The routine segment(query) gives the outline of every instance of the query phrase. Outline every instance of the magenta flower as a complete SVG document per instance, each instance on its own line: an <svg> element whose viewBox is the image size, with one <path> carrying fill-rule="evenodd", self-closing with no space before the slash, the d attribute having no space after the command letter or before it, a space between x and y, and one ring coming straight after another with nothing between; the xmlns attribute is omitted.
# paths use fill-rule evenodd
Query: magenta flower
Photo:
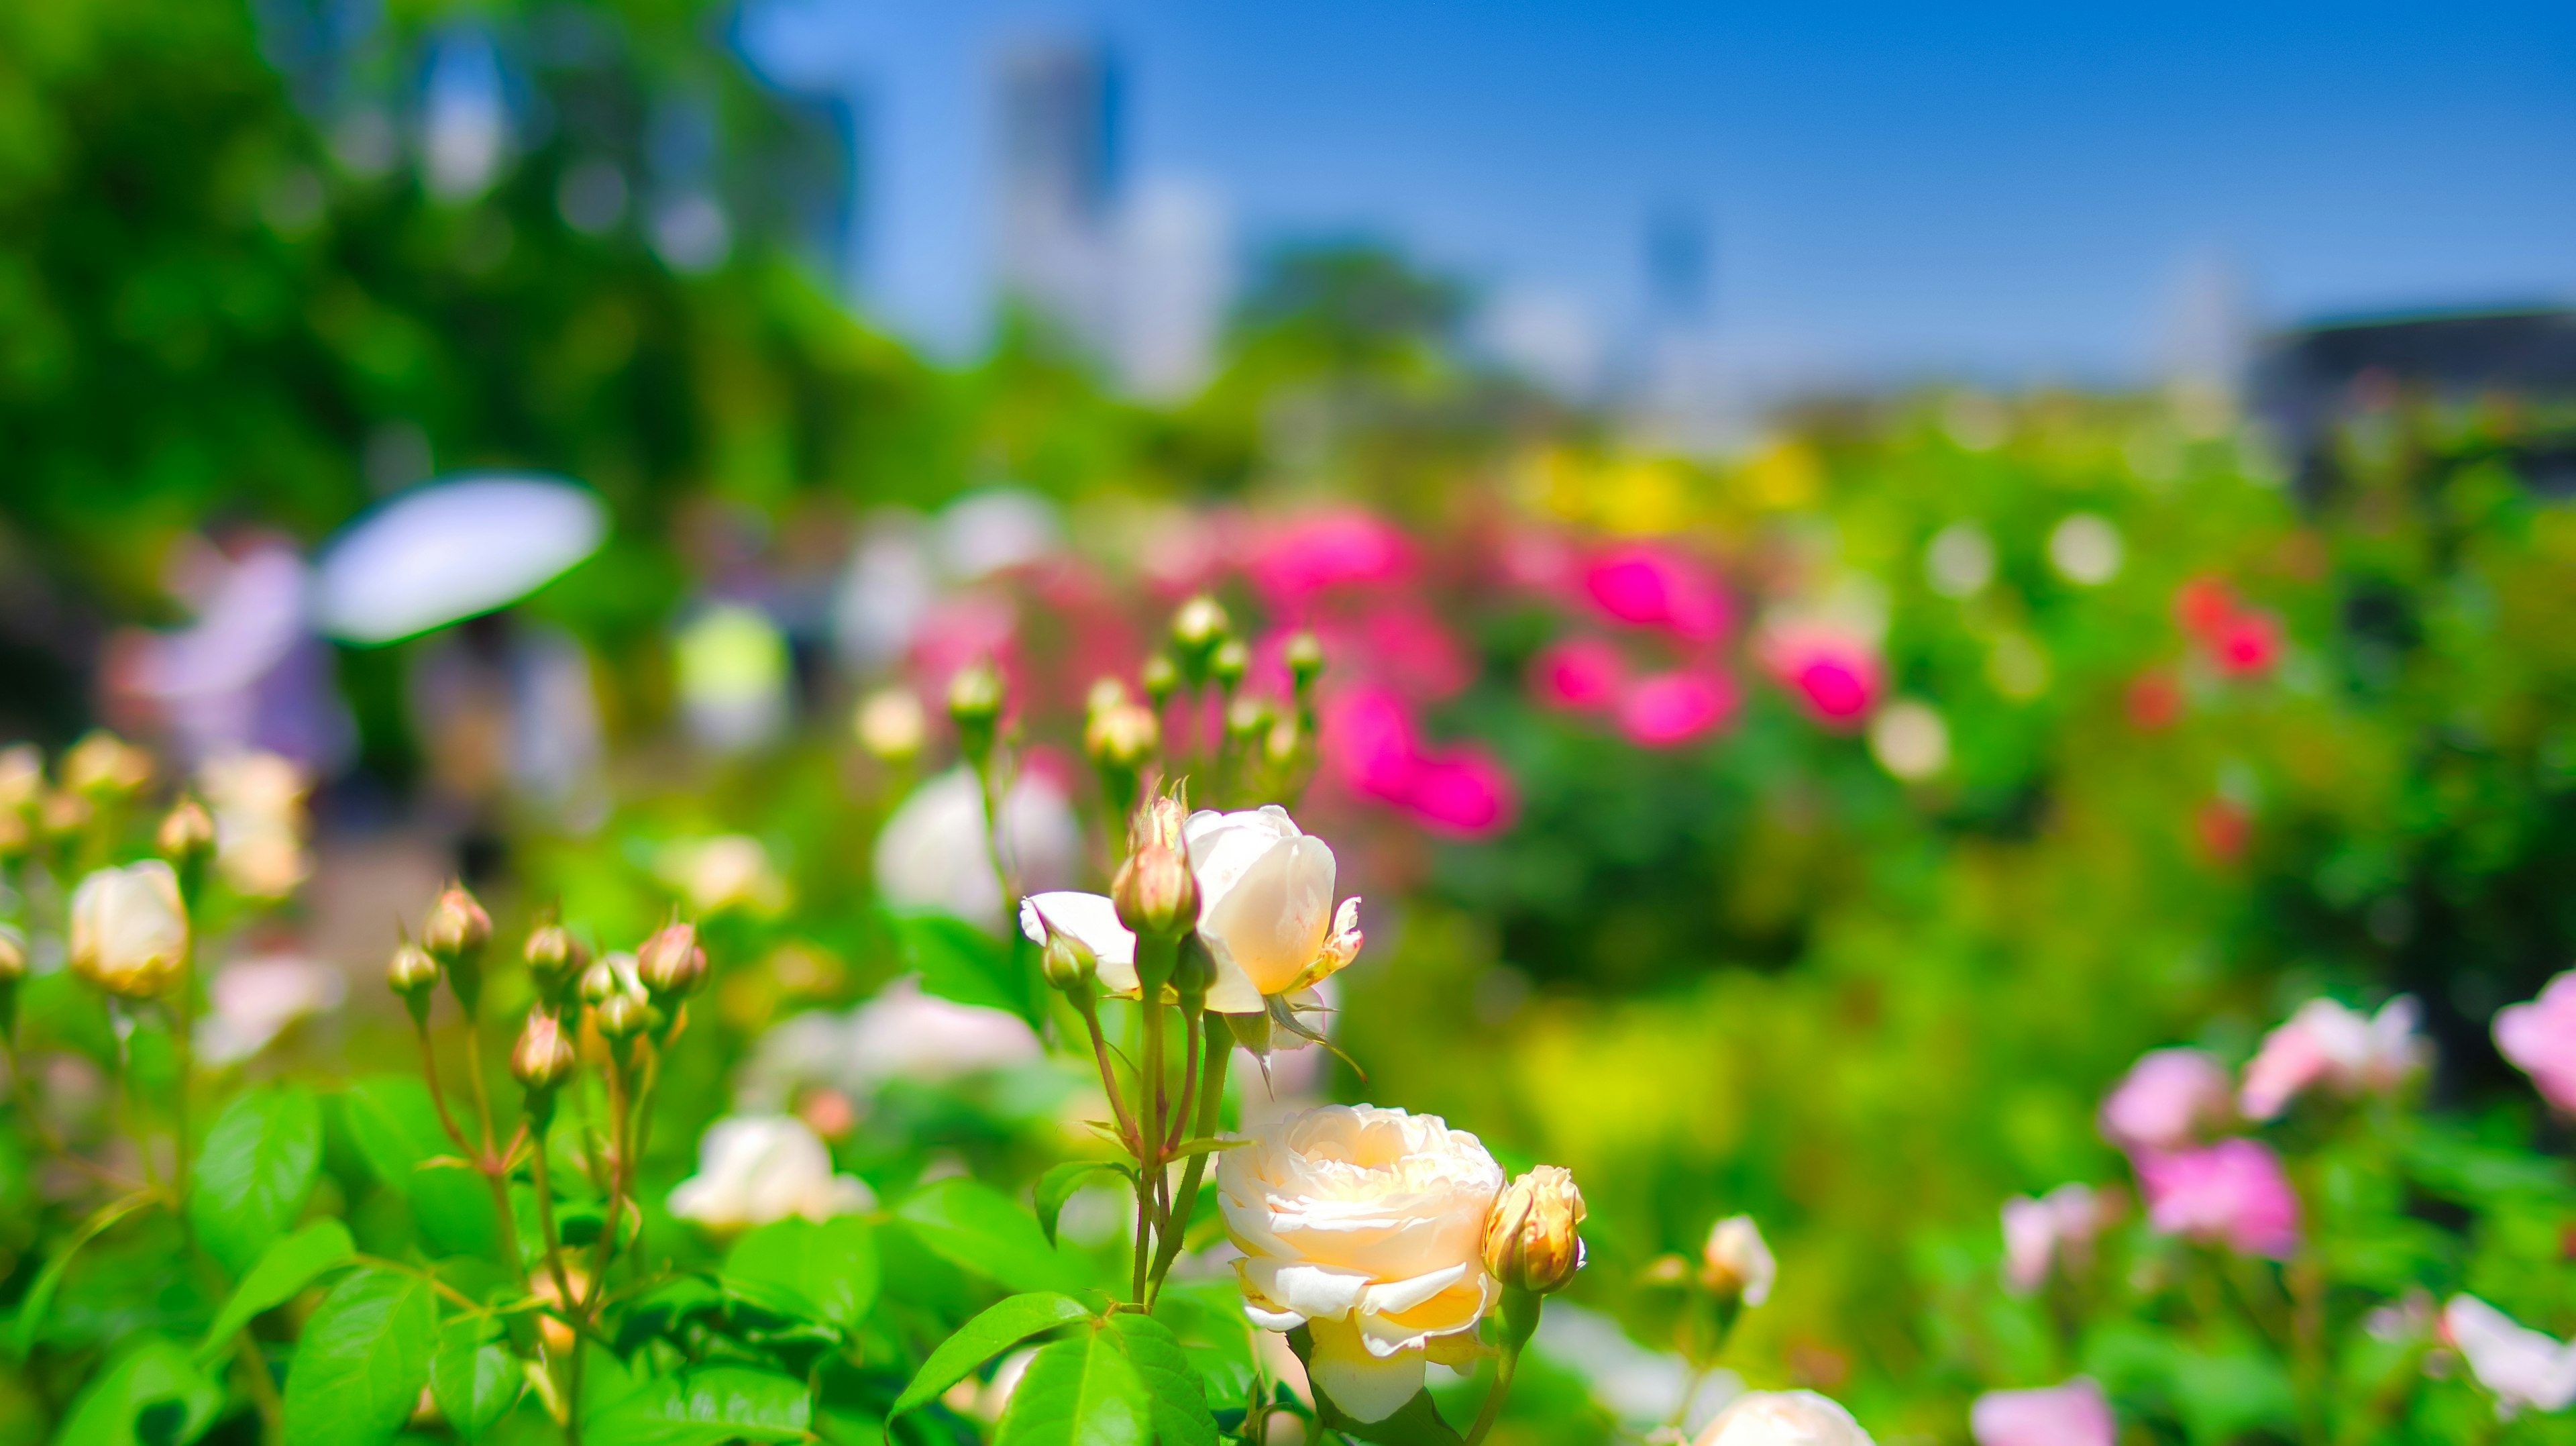
<svg viewBox="0 0 2576 1446"><path fill-rule="evenodd" d="M1255 550L1246 567L1256 585L1277 604L1288 605L1334 585L1391 581L1403 577L1411 566L1411 549L1405 535L1392 524L1359 508L1343 508L1312 514L1275 529Z"/></svg>
<svg viewBox="0 0 2576 1446"><path fill-rule="evenodd" d="M2576 969L2554 977L2535 1000L2499 1010L2491 1028L2501 1055L2527 1073L2542 1096L2559 1109L2576 1113Z"/></svg>
<svg viewBox="0 0 2576 1446"><path fill-rule="evenodd" d="M1530 672L1530 684L1539 703L1562 709L1584 711L1611 707L1617 700L1625 683L1625 664L1617 649L1603 639L1577 638L1550 645L1533 659Z"/></svg>
<svg viewBox="0 0 2576 1446"><path fill-rule="evenodd" d="M2165 1048L2144 1053L2106 1099L2100 1113L2100 1128L2105 1138L2127 1151L2172 1151L2192 1143L2207 1125L2227 1122L2233 1115L2233 1093L2227 1071L2213 1056L2193 1048Z"/></svg>
<svg viewBox="0 0 2576 1446"><path fill-rule="evenodd" d="M2414 1031L2420 1011L2414 998L2399 995L2370 1017L2328 999L2311 1000L2270 1033L2246 1071L2239 1104L2248 1119L2265 1120L2277 1117L2300 1092L2321 1084L2348 1095L2389 1091L2424 1064L2428 1046Z"/></svg>
<svg viewBox="0 0 2576 1446"><path fill-rule="evenodd" d="M2078 1377L2051 1388L1986 1392L1972 1406L1971 1429L1978 1446L2114 1446L2117 1428L2101 1387L2088 1377Z"/></svg>
<svg viewBox="0 0 2576 1446"><path fill-rule="evenodd" d="M1509 777L1498 760L1474 745L1460 745L1436 755L1416 758L1401 802L1430 828L1457 836L1480 836L1500 829L1509 823L1516 801Z"/></svg>
<svg viewBox="0 0 2576 1446"><path fill-rule="evenodd" d="M1363 685L1326 700L1320 740L1326 765L1355 793L1398 806L1435 830L1460 835L1481 835L1507 826L1516 809L1516 797L1508 774L1497 760L1477 745L1463 744L1435 751L1424 746L1407 703L1389 689Z"/></svg>
<svg viewBox="0 0 2576 1446"><path fill-rule="evenodd" d="M2222 1243L2241 1254L2286 1258L2297 1249L2300 1206L2277 1157L2264 1143L2234 1137L2205 1147L2138 1157L2137 1167L2147 1204L2149 1224L2158 1231L2210 1243Z"/></svg>
<svg viewBox="0 0 2576 1446"><path fill-rule="evenodd" d="M1856 727L1875 705L1883 689L1883 671L1874 650L1857 636L1829 624L1802 622L1775 626L1766 633L1761 649L1763 661L1776 679L1797 694L1809 713L1819 721L1835 727Z"/></svg>
<svg viewBox="0 0 2576 1446"><path fill-rule="evenodd" d="M1664 629L1686 639L1705 642L1722 634L1730 618L1726 599L1716 582L1696 561L1655 543L1633 542L1614 545L1597 555L1585 570L1583 581L1586 593L1604 614L1621 622Z"/></svg>
<svg viewBox="0 0 2576 1446"><path fill-rule="evenodd" d="M1694 669L1659 674L1638 681L1619 703L1618 722L1630 740L1651 747L1668 747L1688 742L1721 727L1733 714L1739 699L1732 680L1714 671Z"/></svg>

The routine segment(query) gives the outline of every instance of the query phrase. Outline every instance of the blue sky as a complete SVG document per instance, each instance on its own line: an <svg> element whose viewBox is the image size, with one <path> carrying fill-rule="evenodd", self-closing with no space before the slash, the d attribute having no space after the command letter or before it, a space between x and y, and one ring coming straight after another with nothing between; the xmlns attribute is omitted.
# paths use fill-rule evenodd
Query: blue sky
<svg viewBox="0 0 2576 1446"><path fill-rule="evenodd" d="M756 0L741 26L746 49L782 80L863 95L871 130L869 305L907 331L953 345L977 335L987 297L991 55L1012 37L1068 33L1106 35L1126 68L1131 173L1185 177L1216 188L1249 241L1285 233L1373 231L1491 289L1532 289L1571 300L1610 328L1639 310L1643 225L1654 207L1680 202L1706 214L1716 242L1716 320L1734 348L1776 370L1847 375L1963 369L2008 378L2127 375L2151 364L2183 275L2221 257L2265 320L2429 304L2576 299L2576 5L2460 4L1694 4L1319 0Z"/></svg>

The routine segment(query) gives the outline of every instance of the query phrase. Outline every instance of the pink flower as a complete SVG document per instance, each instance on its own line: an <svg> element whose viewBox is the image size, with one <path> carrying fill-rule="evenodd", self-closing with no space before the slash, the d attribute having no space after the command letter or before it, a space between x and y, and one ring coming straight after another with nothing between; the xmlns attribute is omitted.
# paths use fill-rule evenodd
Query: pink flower
<svg viewBox="0 0 2576 1446"><path fill-rule="evenodd" d="M1797 693L1808 711L1821 722L1838 727L1855 726L1871 711L1883 687L1882 669L1872 649L1855 636L1829 625L1805 623L1776 627L1764 638L1763 660L1776 679Z"/></svg>
<svg viewBox="0 0 2576 1446"><path fill-rule="evenodd" d="M2576 1113L2576 969L2555 976L2535 1000L2507 1007L2496 1014L2491 1030L2501 1055L2527 1073L2542 1096L2559 1109Z"/></svg>
<svg viewBox="0 0 2576 1446"><path fill-rule="evenodd" d="M1616 648L1601 639L1577 638L1550 645L1533 659L1530 671L1531 687L1539 702L1562 709L1589 710L1608 707L1617 700L1625 681L1625 663Z"/></svg>
<svg viewBox="0 0 2576 1446"><path fill-rule="evenodd" d="M2077 1377L2056 1387L1984 1393L1972 1405L1971 1428L1978 1446L2114 1446L2117 1428L2101 1387L2088 1377Z"/></svg>
<svg viewBox="0 0 2576 1446"><path fill-rule="evenodd" d="M1468 652L1446 625L1418 600L1390 599L1372 607L1355 622L1321 623L1329 669L1344 676L1359 675L1396 688L1408 697L1434 699L1450 696L1472 681L1475 666Z"/></svg>
<svg viewBox="0 0 2576 1446"><path fill-rule="evenodd" d="M1689 742L1723 725L1734 711L1739 699L1731 679L1707 670L1684 670L1655 675L1639 681L1620 702L1617 720L1629 739L1649 747L1667 747Z"/></svg>
<svg viewBox="0 0 2576 1446"><path fill-rule="evenodd" d="M2264 1143L2234 1137L2209 1146L2165 1154L2145 1154L2136 1161L2152 1227L2161 1232L2226 1245L2240 1253L2282 1259L2294 1252L2298 1243L2299 1205L2277 1157Z"/></svg>
<svg viewBox="0 0 2576 1446"><path fill-rule="evenodd" d="M1337 584L1390 581L1402 577L1411 565L1411 549L1403 533L1392 524L1362 509L1344 508L1310 515L1273 530L1257 547L1247 567L1252 579L1273 602L1288 605Z"/></svg>
<svg viewBox="0 0 2576 1446"><path fill-rule="evenodd" d="M2053 1262L2078 1260L2088 1254L2102 1221L2101 1203L2092 1187L2071 1182L2037 1198L2016 1195L2006 1201L1999 1211L2006 1250L2005 1275L2007 1286L2018 1294L2036 1290L2045 1280Z"/></svg>
<svg viewBox="0 0 2576 1446"><path fill-rule="evenodd" d="M1604 614L1621 622L1663 628L1683 638L1702 642L1722 634L1730 617L1726 599L1713 578L1692 559L1654 543L1632 542L1614 545L1597 554L1583 573L1584 591Z"/></svg>
<svg viewBox="0 0 2576 1446"><path fill-rule="evenodd" d="M2177 618L2186 631L2205 640L2213 639L2238 612L2238 602L2226 580L2204 573L2187 580L2176 589L2174 608Z"/></svg>
<svg viewBox="0 0 2576 1446"><path fill-rule="evenodd" d="M2234 1107L2228 1071L2212 1056L2194 1048L2165 1048L2143 1054L2103 1103L2099 1123L2103 1136L2127 1151L2167 1151L2181 1148L2196 1139L2203 1126L2228 1120Z"/></svg>
<svg viewBox="0 0 2576 1446"><path fill-rule="evenodd" d="M2314 999L2301 1006L2288 1021L2271 1032L2246 1070L2239 1105L2248 1119L2265 1120L2277 1117L2297 1095L2314 1085L2325 1084L2347 1095L2390 1090L2424 1063L2428 1047L2414 1032L2420 1008L2411 996L2398 996L2383 1006L2375 1016L2367 1016L2328 999Z"/></svg>
<svg viewBox="0 0 2576 1446"><path fill-rule="evenodd" d="M2222 671L2235 677L2255 677L2269 672L2279 660L2284 647L2280 624L2272 614L2248 609L2232 616L2207 640L2211 655Z"/></svg>
<svg viewBox="0 0 2576 1446"><path fill-rule="evenodd" d="M1472 744L1436 751L1424 749L1407 704L1390 690L1363 685L1327 700L1321 741L1326 762L1353 792L1401 807L1437 831L1475 836L1505 827L1516 810L1516 799L1508 774L1490 754Z"/></svg>
<svg viewBox="0 0 2576 1446"><path fill-rule="evenodd" d="M1497 759L1477 747L1462 745L1439 755L1416 758L1401 802L1424 823L1438 831L1464 836L1480 836L1497 830L1509 823L1516 802L1509 777Z"/></svg>

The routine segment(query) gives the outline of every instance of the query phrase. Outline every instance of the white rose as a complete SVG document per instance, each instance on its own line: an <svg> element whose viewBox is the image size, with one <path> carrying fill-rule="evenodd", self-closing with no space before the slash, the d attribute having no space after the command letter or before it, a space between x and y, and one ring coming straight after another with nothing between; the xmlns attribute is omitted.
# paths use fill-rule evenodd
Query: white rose
<svg viewBox="0 0 2576 1446"><path fill-rule="evenodd" d="M186 965L190 929L174 871L163 861L149 860L90 873L77 887L71 900L70 965L77 973L110 993L146 999L164 991Z"/></svg>
<svg viewBox="0 0 2576 1446"><path fill-rule="evenodd" d="M1706 1427L1693 1446L1875 1446L1870 1437L1842 1407L1826 1397L1807 1391L1752 1392L1739 1396Z"/></svg>
<svg viewBox="0 0 2576 1446"><path fill-rule="evenodd" d="M1477 1139L1433 1117L1374 1107L1333 1105L1290 1116L1220 1157L1219 1198L1229 1236L1246 1257L1236 1264L1249 1318L1265 1329L1286 1332L1305 1324L1312 1332L1312 1379L1344 1413L1359 1421L1381 1420L1398 1410L1423 1386L1426 1360L1472 1358L1475 1327L1501 1292L1481 1263L1482 1235L1505 1174Z"/></svg>
<svg viewBox="0 0 2576 1446"><path fill-rule="evenodd" d="M2507 1417L2527 1405L2545 1412L2557 1412L2576 1402L2576 1343L2563 1343L2541 1332L2526 1328L2479 1298L2463 1294L2452 1297L2443 1310L2443 1325L2478 1381L2497 1396L2497 1414Z"/></svg>
<svg viewBox="0 0 2576 1446"><path fill-rule="evenodd" d="M673 1188L668 1203L672 1214L718 1231L740 1230L797 1215L814 1221L873 1209L877 1201L867 1185L853 1176L833 1173L829 1150L807 1125L790 1115L731 1116L714 1123L700 1141L698 1173Z"/></svg>
<svg viewBox="0 0 2576 1446"><path fill-rule="evenodd" d="M1720 1220L1713 1228L1703 1250L1703 1278L1713 1289L1736 1289L1745 1305L1757 1308L1766 1302L1776 1279L1776 1263L1755 1222L1749 1216L1739 1215Z"/></svg>
<svg viewBox="0 0 2576 1446"><path fill-rule="evenodd" d="M1265 1013L1264 996L1288 995L1314 984L1348 964L1362 945L1356 896L1335 907L1336 861L1325 841L1302 832L1283 808L1272 805L1236 813L1197 812L1184 825L1184 841L1201 900L1197 931L1215 967L1206 1006L1217 1013ZM1019 917L1024 934L1043 945L1048 924L1082 942L1097 957L1099 981L1112 993L1133 993L1138 987L1134 964L1135 936L1121 924L1108 896L1054 891L1023 900Z"/></svg>
<svg viewBox="0 0 2576 1446"><path fill-rule="evenodd" d="M896 906L937 908L996 932L1005 924L1000 912L1001 883L995 875L986 839L981 788L971 770L961 767L932 778L916 789L884 824L873 852L873 873L881 896ZM1001 805L1003 851L1019 884L1049 886L1071 876L1080 851L1079 827L1063 791L1042 776L1024 773L1010 788Z"/></svg>

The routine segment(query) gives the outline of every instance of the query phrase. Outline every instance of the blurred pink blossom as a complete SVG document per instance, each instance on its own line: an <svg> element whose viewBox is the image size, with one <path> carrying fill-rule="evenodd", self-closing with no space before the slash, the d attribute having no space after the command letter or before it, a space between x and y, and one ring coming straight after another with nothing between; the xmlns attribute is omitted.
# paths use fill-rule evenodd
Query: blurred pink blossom
<svg viewBox="0 0 2576 1446"><path fill-rule="evenodd" d="M2038 1198L2015 1195L2005 1202L2000 1212L2005 1248L2005 1280L2011 1291L2027 1294L2042 1285L2054 1263L2079 1261L2088 1255L2102 1222L2102 1203L2093 1188L2080 1183L2067 1183Z"/></svg>
<svg viewBox="0 0 2576 1446"><path fill-rule="evenodd" d="M1696 739L1723 725L1732 716L1739 699L1732 680L1714 671L1694 669L1659 674L1639 680L1620 702L1618 716L1621 729L1636 743L1656 747L1674 746Z"/></svg>
<svg viewBox="0 0 2576 1446"><path fill-rule="evenodd" d="M1407 538L1392 524L1362 509L1345 508L1312 514L1270 530L1251 555L1247 569L1256 585L1277 605L1291 605L1327 587L1345 583L1393 581L1408 572L1412 552Z"/></svg>
<svg viewBox="0 0 2576 1446"><path fill-rule="evenodd" d="M1606 708L1616 703L1624 685L1626 665L1616 648L1602 639L1576 638L1552 644L1532 659L1530 681L1533 693L1541 704L1564 709L1583 710Z"/></svg>
<svg viewBox="0 0 2576 1446"><path fill-rule="evenodd" d="M2099 1386L2090 1378L2078 1377L2053 1388L1989 1392L1979 1396L1972 1406L1971 1427L1977 1446L2115 1446L2116 1428L2108 1402Z"/></svg>
<svg viewBox="0 0 2576 1446"><path fill-rule="evenodd" d="M2233 1093L2228 1073L2215 1057L2195 1048L2164 1048L2143 1054L2103 1103L2099 1125L2104 1136L2127 1151L2170 1151L2192 1143L2204 1126L2228 1121L2233 1113Z"/></svg>
<svg viewBox="0 0 2576 1446"><path fill-rule="evenodd" d="M2576 1113L2576 969L2553 977L2535 1000L2507 1007L2496 1014L2491 1030L2499 1050L2505 1058L2527 1073L2542 1096L2559 1109Z"/></svg>
<svg viewBox="0 0 2576 1446"><path fill-rule="evenodd" d="M1797 693L1811 715L1830 726L1854 727L1872 710L1883 687L1882 669L1873 649L1855 635L1828 624L1804 622L1773 627L1766 635L1761 649L1765 665L1780 682Z"/></svg>
<svg viewBox="0 0 2576 1446"><path fill-rule="evenodd" d="M2278 619L2266 612L2246 609L2229 618L2208 641L2212 657L2223 672L2236 677L2252 677L2266 674L2276 665L2285 647Z"/></svg>
<svg viewBox="0 0 2576 1446"><path fill-rule="evenodd" d="M1604 614L1621 622L1662 628L1691 641L1706 641L1721 635L1729 620L1728 602L1711 574L1696 561L1661 545L1643 542L1628 542L1613 545L1593 557L1582 578L1587 595Z"/></svg>
<svg viewBox="0 0 2576 1446"><path fill-rule="evenodd" d="M2279 1116L2299 1093L2321 1083L2347 1095L2390 1090L2425 1063L2428 1046L2415 1032L2420 1007L2411 996L2397 996L2370 1017L2328 999L2312 999L2267 1036L2255 1059L2247 1065L2239 1105L2249 1119L2266 1120Z"/></svg>
<svg viewBox="0 0 2576 1446"><path fill-rule="evenodd" d="M2496 1415L2507 1419L2527 1405L2552 1414L2576 1402L2576 1346L2526 1327L2478 1297L2462 1294L2449 1299L2442 1314L2443 1333L2459 1351L2480 1383L2497 1396Z"/></svg>
<svg viewBox="0 0 2576 1446"><path fill-rule="evenodd" d="M1515 800L1508 775L1498 760L1474 745L1461 745L1433 756L1415 759L1402 801L1424 823L1446 833L1470 836L1486 834L1508 824Z"/></svg>
<svg viewBox="0 0 2576 1446"><path fill-rule="evenodd" d="M1347 658L1367 676L1416 698L1437 699L1454 694L1474 679L1474 662L1450 628L1419 600L1395 599L1369 609L1356 623L1324 629L1327 659Z"/></svg>
<svg viewBox="0 0 2576 1446"><path fill-rule="evenodd" d="M2205 1147L2139 1157L2136 1164L2147 1203L2149 1222L2157 1231L2228 1246L2239 1253L2285 1259L2297 1248L2300 1206L2277 1157L2266 1144L2234 1137Z"/></svg>
<svg viewBox="0 0 2576 1446"><path fill-rule="evenodd" d="M1329 698L1323 711L1321 743L1326 764L1355 792L1402 808L1425 823L1444 832L1473 836L1505 827L1517 807L1509 775L1494 757L1473 743L1433 751L1423 746L1407 703L1389 689L1361 685Z"/></svg>

